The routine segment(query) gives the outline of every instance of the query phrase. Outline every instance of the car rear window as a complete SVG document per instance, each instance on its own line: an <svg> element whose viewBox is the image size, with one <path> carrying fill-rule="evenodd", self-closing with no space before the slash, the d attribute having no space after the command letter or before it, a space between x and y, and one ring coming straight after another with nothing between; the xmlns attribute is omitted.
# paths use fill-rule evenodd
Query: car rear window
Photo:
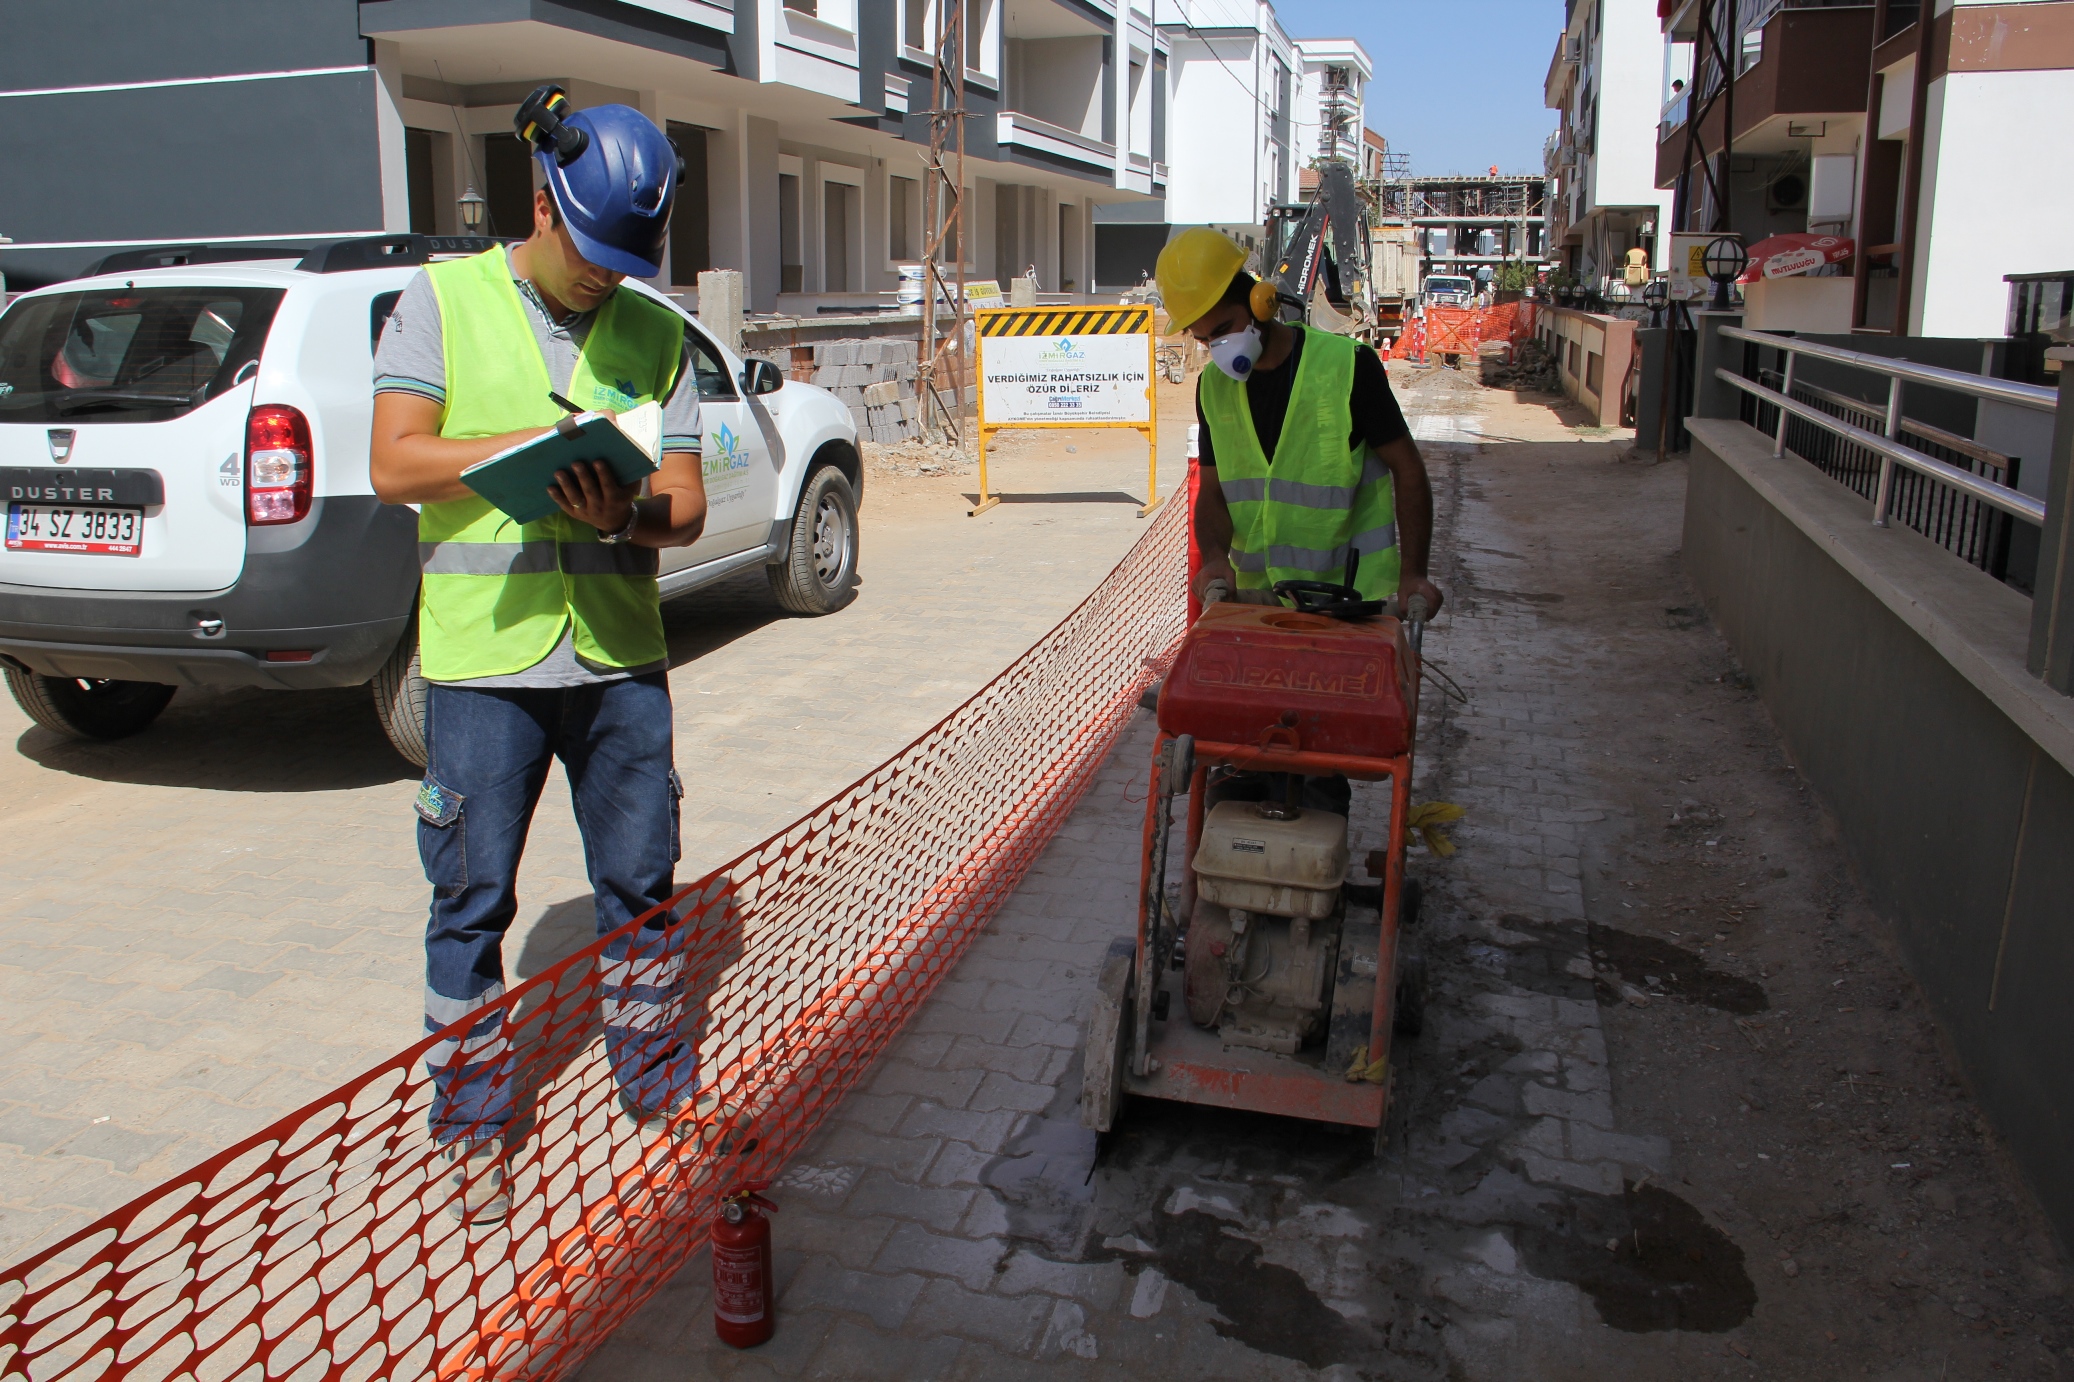
<svg viewBox="0 0 2074 1382"><path fill-rule="evenodd" d="M283 294L281 289L164 286L79 291L21 298L0 317L0 423L36 423L83 419L99 422L154 422L179 416L231 387L240 370L258 357Z"/></svg>

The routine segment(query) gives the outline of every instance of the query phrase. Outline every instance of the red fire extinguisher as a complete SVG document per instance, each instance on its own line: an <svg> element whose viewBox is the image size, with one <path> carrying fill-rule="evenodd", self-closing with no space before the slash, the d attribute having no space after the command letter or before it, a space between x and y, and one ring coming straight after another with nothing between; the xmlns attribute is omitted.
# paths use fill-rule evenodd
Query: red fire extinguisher
<svg viewBox="0 0 2074 1382"><path fill-rule="evenodd" d="M751 1348L770 1339L774 1328L772 1309L772 1259L770 1227L762 1212L776 1213L778 1208L758 1193L768 1188L767 1181L742 1185L721 1200L719 1217L711 1233L716 1333L721 1341L738 1348Z"/></svg>

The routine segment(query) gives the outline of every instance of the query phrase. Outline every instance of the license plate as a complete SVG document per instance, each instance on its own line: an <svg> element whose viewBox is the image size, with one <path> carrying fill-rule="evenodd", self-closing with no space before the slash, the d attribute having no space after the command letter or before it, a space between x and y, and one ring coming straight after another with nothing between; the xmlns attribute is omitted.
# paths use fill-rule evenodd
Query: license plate
<svg viewBox="0 0 2074 1382"><path fill-rule="evenodd" d="M8 550L64 552L103 555L138 556L141 552L143 509L130 507L77 507L13 503L8 508L5 545Z"/></svg>

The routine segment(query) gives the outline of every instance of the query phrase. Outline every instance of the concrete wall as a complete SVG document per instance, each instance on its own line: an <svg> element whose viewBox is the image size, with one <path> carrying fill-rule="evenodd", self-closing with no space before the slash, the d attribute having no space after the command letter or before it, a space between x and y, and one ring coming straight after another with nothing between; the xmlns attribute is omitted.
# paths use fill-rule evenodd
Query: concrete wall
<svg viewBox="0 0 2074 1382"><path fill-rule="evenodd" d="M2037 141L2010 134L2036 128L2040 113L2074 108L2074 70L1954 72L1932 80L1928 93L1920 237L1908 335L1985 337L2003 334L2008 297L2004 274L2060 270L2074 260L2065 227L2074 223L2074 185L2063 177L2043 176Z"/></svg>
<svg viewBox="0 0 2074 1382"><path fill-rule="evenodd" d="M1556 359L1559 381L1565 394L1584 406L1597 426L1620 426L1622 387L1635 356L1637 323L1631 320L1544 305L1539 316L1538 334Z"/></svg>
<svg viewBox="0 0 2074 1382"><path fill-rule="evenodd" d="M1166 216L1174 224L1258 225L1264 214L1263 184L1270 168L1266 152L1271 94L1259 89L1259 34L1234 37L1174 39L1172 51L1171 121L1168 134L1170 179Z"/></svg>
<svg viewBox="0 0 2074 1382"><path fill-rule="evenodd" d="M387 228L382 154L385 132L399 167L387 200L401 192L401 128L359 32L353 0L313 0L290 8L260 0L225 0L203 7L171 7L146 0L80 0L63 5L10 6L0 41L0 91L28 93L6 98L9 136L0 146L0 232L16 241L0 258L12 286L23 289L72 275L127 241L377 233ZM138 83L122 90L76 89Z"/></svg>
<svg viewBox="0 0 2074 1382"><path fill-rule="evenodd" d="M1694 418L1683 551L1686 568L1752 680L1799 766L1834 815L1859 875L1954 1044L1967 1077L2066 1241L2074 1241L2074 1114L2074 928L2066 924L2074 885L2074 703L2028 675L2023 666L2030 613L2028 600L1903 528L1873 529L1864 502L1798 459L1772 459L1767 441L1738 422Z"/></svg>
<svg viewBox="0 0 2074 1382"><path fill-rule="evenodd" d="M1597 67L1591 83L1600 107L1586 207L1652 205L1660 207L1659 224L1666 224L1672 195L1655 187L1660 80L1664 59L1664 48L1654 0L1604 0L1604 25Z"/></svg>

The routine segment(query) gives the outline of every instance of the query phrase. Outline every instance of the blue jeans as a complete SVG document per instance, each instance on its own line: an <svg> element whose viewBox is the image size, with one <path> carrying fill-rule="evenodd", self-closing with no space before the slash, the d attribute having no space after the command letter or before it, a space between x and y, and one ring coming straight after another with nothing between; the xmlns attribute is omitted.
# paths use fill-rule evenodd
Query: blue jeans
<svg viewBox="0 0 2074 1382"><path fill-rule="evenodd" d="M427 935L426 1031L432 1033L498 1002L505 992L501 945L517 910L516 877L529 824L554 758L565 764L601 933L613 931L671 896L679 844L680 782L673 768L671 704L665 675L655 674L576 688L489 690L433 685L428 706L429 765L417 799L419 848L433 892ZM696 1050L682 1039L683 961L675 919L665 912L633 934L611 942L599 963L607 1054L624 1102L641 1114L675 1109L696 1089ZM431 1051L427 1061L435 1086L429 1121L437 1141L499 1138L515 1113L519 1080L513 1028L502 1008Z"/></svg>

